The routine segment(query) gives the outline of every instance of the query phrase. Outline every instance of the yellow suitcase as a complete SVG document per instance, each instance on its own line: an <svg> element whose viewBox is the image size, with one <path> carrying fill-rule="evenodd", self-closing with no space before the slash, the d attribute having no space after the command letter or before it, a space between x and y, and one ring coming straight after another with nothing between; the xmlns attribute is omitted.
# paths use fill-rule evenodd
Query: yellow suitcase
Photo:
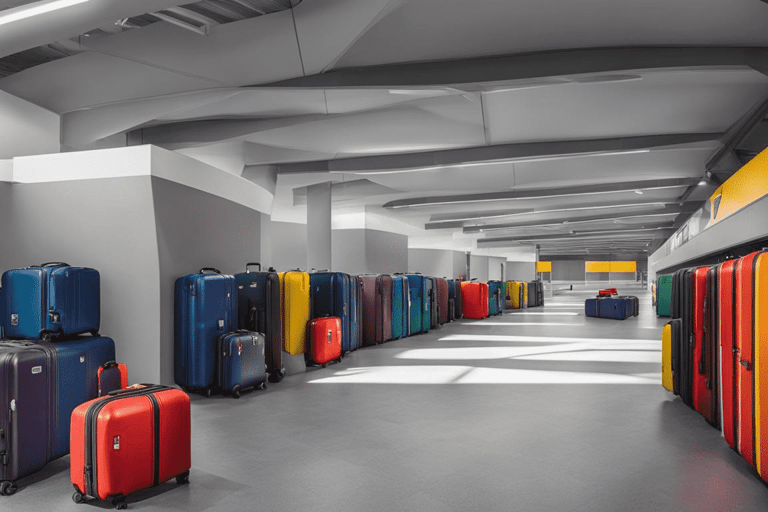
<svg viewBox="0 0 768 512"><path fill-rule="evenodd" d="M754 315L753 340L754 410L755 468L762 479L768 483L768 464L766 460L768 456L768 377L762 365L768 366L768 252L763 252L757 256L754 265L754 300L753 307Z"/></svg>
<svg viewBox="0 0 768 512"><path fill-rule="evenodd" d="M667 391L674 392L673 376L672 369L672 323L670 322L663 327L662 336L662 385Z"/></svg>
<svg viewBox="0 0 768 512"><path fill-rule="evenodd" d="M283 350L292 355L303 354L306 350L307 325L310 319L310 281L308 273L300 271L291 271L283 273L279 273L281 293L283 332Z"/></svg>
<svg viewBox="0 0 768 512"><path fill-rule="evenodd" d="M512 287L508 293L510 298L507 307L511 309L517 309L526 308L528 299L527 290L527 283L519 281L512 281L507 284ZM523 291L522 302L521 304L520 291L521 287Z"/></svg>

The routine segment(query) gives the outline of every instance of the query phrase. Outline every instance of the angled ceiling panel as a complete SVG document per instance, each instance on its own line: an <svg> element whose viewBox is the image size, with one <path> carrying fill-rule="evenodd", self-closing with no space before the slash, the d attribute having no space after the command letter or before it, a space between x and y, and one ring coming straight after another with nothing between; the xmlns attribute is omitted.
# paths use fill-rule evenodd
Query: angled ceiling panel
<svg viewBox="0 0 768 512"><path fill-rule="evenodd" d="M757 102L763 96L768 85L768 77L749 69L650 72L641 74L643 79L625 82L580 84L575 83L484 93L485 112L491 142L495 144L552 140L566 140L676 133L724 132Z"/></svg>
<svg viewBox="0 0 768 512"><path fill-rule="evenodd" d="M633 1L591 0L576 2L569 0L518 0L514 1L480 0L410 0L366 32L337 64L336 68L355 67L389 63L426 61L573 48L654 45L768 45L768 33L764 30L768 19L768 5L756 0L677 0L673 2L662 0ZM456 43L459 34L461 44Z"/></svg>
<svg viewBox="0 0 768 512"><path fill-rule="evenodd" d="M91 106L132 99L213 88L219 86L215 82L176 73L163 69L95 52L85 52L77 55L32 68L0 80L0 89L20 97L57 113L62 113Z"/></svg>

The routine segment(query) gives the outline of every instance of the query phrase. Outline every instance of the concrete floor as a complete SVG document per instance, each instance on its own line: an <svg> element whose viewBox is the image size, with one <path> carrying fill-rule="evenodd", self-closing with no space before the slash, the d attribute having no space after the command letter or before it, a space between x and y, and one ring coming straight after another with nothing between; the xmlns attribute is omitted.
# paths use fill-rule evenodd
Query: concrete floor
<svg viewBox="0 0 768 512"><path fill-rule="evenodd" d="M585 318L582 301L595 292L564 292L540 307L479 321L464 320L443 326L437 331L352 353L339 365L289 377L265 391L250 393L239 399L193 397L193 466L190 486L166 485L128 499L131 510L220 510L372 512L379 511L747 511L768 509L768 490L704 419L660 386L660 334L664 319L656 319L648 292L622 287L621 292L641 296L641 317L620 321ZM0 499L0 510L84 510L105 504L76 505L70 500L69 457L50 464L43 472L21 483L28 484L16 496Z"/></svg>

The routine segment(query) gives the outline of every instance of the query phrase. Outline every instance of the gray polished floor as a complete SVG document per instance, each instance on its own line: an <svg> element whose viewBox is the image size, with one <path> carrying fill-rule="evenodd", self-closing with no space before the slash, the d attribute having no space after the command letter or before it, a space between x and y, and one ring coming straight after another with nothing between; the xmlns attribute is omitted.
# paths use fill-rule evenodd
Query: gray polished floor
<svg viewBox="0 0 768 512"><path fill-rule="evenodd" d="M624 288L620 291L641 296L641 317L619 321L585 318L582 301L594 292L562 292L544 306L480 321L464 320L443 326L438 331L355 352L338 365L289 377L265 391L246 394L242 399L193 397L193 466L190 486L169 484L128 499L131 510L220 510L372 512L377 511L767 511L768 490L704 419L660 386L660 331L665 321L654 316L648 292ZM67 457L50 465L14 497L0 499L0 510L87 510L94 505L72 504Z"/></svg>

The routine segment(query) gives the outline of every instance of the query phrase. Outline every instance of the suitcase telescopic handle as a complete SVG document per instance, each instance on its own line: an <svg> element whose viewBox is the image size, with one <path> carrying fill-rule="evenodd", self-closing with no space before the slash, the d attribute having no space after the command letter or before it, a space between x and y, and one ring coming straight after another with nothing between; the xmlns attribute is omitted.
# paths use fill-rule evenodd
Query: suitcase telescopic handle
<svg viewBox="0 0 768 512"><path fill-rule="evenodd" d="M107 396L114 396L134 394L141 394L145 393L170 389L175 389L170 387L162 385L152 384L139 384L145 387L129 389L131 388L115 390L108 393Z"/></svg>
<svg viewBox="0 0 768 512"><path fill-rule="evenodd" d="M53 267L66 266L70 266L70 265L64 262L48 262L40 265L40 267Z"/></svg>
<svg viewBox="0 0 768 512"><path fill-rule="evenodd" d="M199 272L200 274L204 274L206 271L218 274L221 274L221 271L215 268L209 267L203 267Z"/></svg>
<svg viewBox="0 0 768 512"><path fill-rule="evenodd" d="M248 273L250 272L249 268L252 266L258 266L259 270L257 271L261 272L262 267L260 263L256 262L248 262L250 263L246 263L246 273Z"/></svg>

